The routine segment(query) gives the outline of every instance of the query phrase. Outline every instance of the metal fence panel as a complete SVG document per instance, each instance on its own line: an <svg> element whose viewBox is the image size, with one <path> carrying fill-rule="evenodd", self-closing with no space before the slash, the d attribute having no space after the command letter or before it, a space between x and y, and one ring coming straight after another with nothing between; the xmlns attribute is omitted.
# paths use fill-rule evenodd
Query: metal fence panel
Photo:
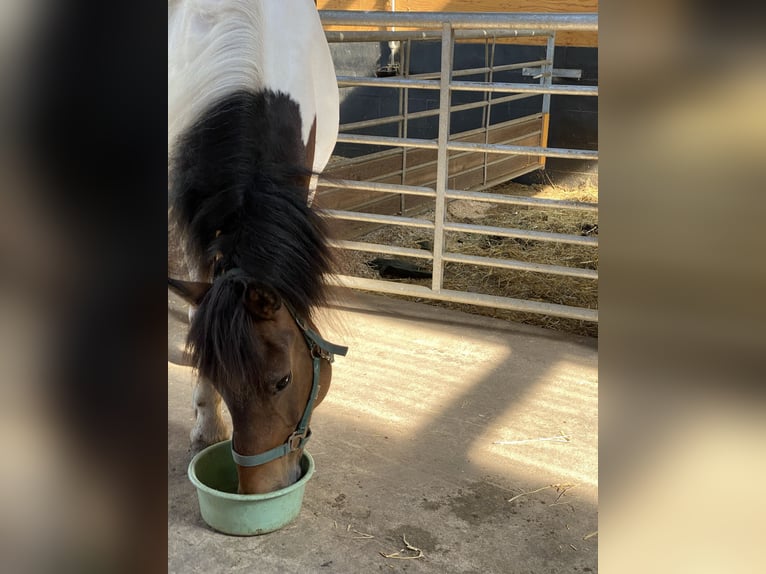
<svg viewBox="0 0 766 574"><path fill-rule="evenodd" d="M561 317L597 322L598 310L445 289L443 283L444 263L475 265L597 280L596 270L446 252L445 237L448 232L467 233L596 247L599 241L595 237L451 222L446 219L447 201L460 199L535 207L546 207L597 212L597 205L583 202L510 196L448 189L450 152L484 152L484 181L487 185L488 154L498 154L597 160L598 152L591 150L550 148L545 141L539 146L496 144L488 141L491 106L500 102L542 94L542 118L547 122L552 95L598 96L598 87L552 84L556 31L598 31L597 14L415 13L320 11L324 25L415 27L419 30L326 32L330 42L406 41L404 77L365 78L338 76L340 87L358 86L396 88L406 95L411 88L439 91L439 109L410 113L406 97L400 100L399 115L343 125L337 142L401 148L402 157L401 179L404 183L407 166L407 151L417 149L436 150L436 179L434 187L348 180L319 180L322 187L434 198L434 220L334 209L326 210L329 216L342 220L411 227L433 230L433 247L431 251L356 241L340 240L333 242L337 248L418 258L432 261L432 287L340 275L341 283L353 288ZM498 38L534 36L547 37L545 59L494 66L494 40ZM409 49L413 40L441 40L441 67L438 75L429 73L409 76ZM484 143L450 140L450 119L453 112L483 108ZM453 56L456 40L486 39L484 66L453 72ZM526 68L535 65L540 69L539 84L494 82L494 72ZM407 127L410 120L438 116L438 137L434 139L408 138ZM392 123L399 124L398 137L352 134L346 132ZM480 92L484 94L483 101L451 106L451 94L458 91ZM484 74L484 81L455 81L454 77ZM493 94L516 94L493 99ZM489 38L493 39L490 59Z"/></svg>

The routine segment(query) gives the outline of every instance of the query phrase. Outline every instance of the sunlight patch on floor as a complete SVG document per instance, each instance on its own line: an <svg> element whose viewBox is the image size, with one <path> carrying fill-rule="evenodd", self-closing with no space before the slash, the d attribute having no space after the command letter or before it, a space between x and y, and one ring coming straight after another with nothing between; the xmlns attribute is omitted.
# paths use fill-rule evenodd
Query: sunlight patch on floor
<svg viewBox="0 0 766 574"><path fill-rule="evenodd" d="M598 395L597 374L595 368L586 370L563 359L545 372L527 393L511 404L471 446L468 455L492 472L506 473L524 471L545 483L571 482L594 487L598 483L597 460L598 438ZM582 377L572 376L572 372L581 373Z"/></svg>
<svg viewBox="0 0 766 574"><path fill-rule="evenodd" d="M332 386L324 403L325 407L357 413L358 417L415 428L428 425L429 421L451 404L455 396L462 394L487 377L489 373L508 359L510 352L505 346L466 337L452 336L420 326L416 329L389 334L396 340L396 344L389 343L389 337L379 333L361 337L363 345L353 346L348 357L338 359L334 372Z"/></svg>

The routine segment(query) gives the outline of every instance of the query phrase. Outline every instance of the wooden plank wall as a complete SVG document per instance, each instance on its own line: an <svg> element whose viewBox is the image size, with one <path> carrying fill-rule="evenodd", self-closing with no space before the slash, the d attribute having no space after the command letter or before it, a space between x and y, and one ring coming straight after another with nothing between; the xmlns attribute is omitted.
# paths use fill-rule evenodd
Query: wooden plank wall
<svg viewBox="0 0 766 574"><path fill-rule="evenodd" d="M393 4L391 0L317 0L319 10L356 10L391 11L394 3L397 12L509 12L532 13L598 13L598 0L451 0L447 3L433 0L396 0ZM598 37L596 33L573 32L559 32L556 37L556 46L598 47ZM528 38L530 39L514 39L512 43L539 45L545 43L544 39ZM372 29L359 27L354 29Z"/></svg>
<svg viewBox="0 0 766 574"><path fill-rule="evenodd" d="M322 0L316 0L319 10L397 11L402 12L509 12L532 13L598 13L598 0L452 0L445 2L429 0ZM339 162L328 167L324 174L330 178L360 180L433 187L436 179L436 150L407 150L407 174L404 183L401 174L403 153L400 148ZM316 201L321 208L388 214L415 215L433 203L432 199L416 197L325 188L319 191ZM535 115L490 127L489 143L539 146L547 146L546 137L548 116ZM484 187L484 153L450 153L449 187L453 189L477 190ZM500 179L509 180L544 166L545 159L535 156L501 156L488 154L487 182ZM556 46L598 47L598 38L596 33L561 32L556 35ZM335 237L352 238L378 227L375 224L332 220ZM483 130L477 130L451 136L456 141L484 141ZM545 45L545 38L520 38L507 41L514 44ZM371 27L327 27L328 30L366 30L377 29Z"/></svg>
<svg viewBox="0 0 766 574"><path fill-rule="evenodd" d="M323 175L328 178L435 187L437 150L411 149L406 152L407 169L403 183L402 176L403 153L400 148L345 160L328 166ZM317 195L317 205L324 209L335 209L382 214L412 216L433 205L433 200L429 198L373 192L355 191L333 188L322 188ZM488 136L488 143L499 143L515 145L540 146L542 142L542 114L534 114L523 118L491 126ZM477 190L484 187L484 153L470 152L450 152L448 188L463 190ZM509 156L501 154L488 154L486 181L508 180L539 168L541 164L538 156ZM332 220L334 237L349 239L356 237L379 226L367 223ZM482 128L451 136L453 141L483 143L485 136Z"/></svg>

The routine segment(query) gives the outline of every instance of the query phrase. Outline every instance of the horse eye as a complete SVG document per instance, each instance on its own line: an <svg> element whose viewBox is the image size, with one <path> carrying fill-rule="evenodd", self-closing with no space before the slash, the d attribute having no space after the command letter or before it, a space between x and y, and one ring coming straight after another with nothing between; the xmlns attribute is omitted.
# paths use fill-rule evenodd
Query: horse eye
<svg viewBox="0 0 766 574"><path fill-rule="evenodd" d="M281 391L287 387L290 383L292 379L292 373L291 373L279 380L276 385L276 389L277 391Z"/></svg>

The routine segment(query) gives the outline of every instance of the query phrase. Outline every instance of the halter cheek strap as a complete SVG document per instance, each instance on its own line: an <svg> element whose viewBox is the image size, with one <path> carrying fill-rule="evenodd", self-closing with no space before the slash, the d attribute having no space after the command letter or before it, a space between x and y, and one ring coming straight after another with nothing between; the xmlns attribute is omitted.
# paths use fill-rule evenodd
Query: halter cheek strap
<svg viewBox="0 0 766 574"><path fill-rule="evenodd" d="M311 392L303 415L295 431L290 435L285 443L262 453L254 455L242 455L236 452L232 440L231 447L232 455L235 462L238 466L251 467L258 466L272 461L303 448L312 435L308 425L313 411L315 401L319 391L321 359L333 363L335 354L345 356L349 348L328 342L315 331L309 328L304 321L297 317L293 310L287 307L305 339L313 360L313 375Z"/></svg>

